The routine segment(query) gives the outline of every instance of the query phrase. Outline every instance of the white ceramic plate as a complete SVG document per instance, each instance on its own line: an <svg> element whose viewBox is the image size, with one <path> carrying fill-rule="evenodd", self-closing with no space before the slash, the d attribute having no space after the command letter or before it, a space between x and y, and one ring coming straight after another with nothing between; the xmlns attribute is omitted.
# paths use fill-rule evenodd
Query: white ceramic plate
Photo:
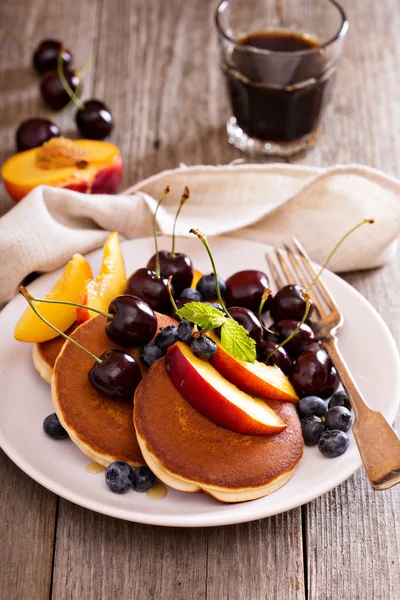
<svg viewBox="0 0 400 600"><path fill-rule="evenodd" d="M345 455L334 459L325 459L316 448L306 448L304 456L291 480L277 492L259 500L238 504L223 504L205 495L181 493L171 489L163 500L154 500L133 491L120 496L110 492L105 484L103 474L88 474L85 469L89 461L70 440L53 441L43 433L42 420L53 411L49 388L34 370L31 357L31 345L16 342L13 338L13 329L25 305L23 297L15 297L0 314L0 445L12 460L24 471L42 485L70 501L106 515L143 523L170 526L211 526L245 522L277 514L302 505L329 491L352 475L362 465L352 433L349 449ZM391 423L395 419L400 393L400 365L398 353L390 332L376 311L357 291L332 273L326 271L325 280L344 314L345 324L340 333L340 347L357 382L371 407L382 411ZM225 276L246 268L268 270L264 257L268 246L225 238L213 238L211 242L219 272ZM144 265L155 250L151 238L123 242L123 250L128 273ZM203 272L210 272L210 265L204 247L197 239L179 239L178 250L186 252L191 256L196 268ZM28 287L33 294L45 294L60 274L61 270L43 276ZM98 250L87 256L96 273L100 267L102 251ZM161 239L160 248L169 248L170 241Z"/></svg>

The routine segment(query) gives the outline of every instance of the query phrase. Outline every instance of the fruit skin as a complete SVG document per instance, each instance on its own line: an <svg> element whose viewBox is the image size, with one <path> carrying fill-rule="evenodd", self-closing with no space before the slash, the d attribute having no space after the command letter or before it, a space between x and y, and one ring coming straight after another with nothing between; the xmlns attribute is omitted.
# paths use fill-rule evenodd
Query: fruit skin
<svg viewBox="0 0 400 600"><path fill-rule="evenodd" d="M87 166L83 168L72 166L54 169L42 169L35 163L37 148L17 153L5 161L1 169L1 174L6 188L11 197L15 202L19 202L33 189L39 185L48 185L54 187L64 188L83 193L102 193L115 194L121 181L123 172L123 164L119 149L114 145L108 142L88 140L77 140L73 143L86 152Z"/></svg>
<svg viewBox="0 0 400 600"><path fill-rule="evenodd" d="M247 330L249 334L256 342L256 344L260 344L263 336L263 332L262 327L260 322L253 312L247 308L240 306L233 306L228 309L229 314L241 325Z"/></svg>
<svg viewBox="0 0 400 600"><path fill-rule="evenodd" d="M170 311L171 305L167 287L168 279L161 277L157 277L155 272L146 268L142 268L134 272L128 280L125 289L125 293L134 295L139 297L149 304L153 310L163 313L167 313ZM171 285L172 293L174 293L174 289Z"/></svg>
<svg viewBox="0 0 400 600"><path fill-rule="evenodd" d="M54 110L60 110L66 106L70 101L71 99L68 93L65 89L58 75L57 69L45 72L40 83L40 88L41 96L48 106ZM64 67L64 74L69 86L74 93L77 89L81 84L80 79L76 73Z"/></svg>
<svg viewBox="0 0 400 600"><path fill-rule="evenodd" d="M284 347L279 347L279 343L269 340L267 341L262 341L260 346L257 347L257 360L267 365L276 365L287 376L289 376L291 368L291 361ZM269 359L268 357L275 349L276 351Z"/></svg>
<svg viewBox="0 0 400 600"><path fill-rule="evenodd" d="M321 348L313 348L300 354L294 362L292 366L292 371L290 379L297 393L301 397L314 395L325 399L329 398L338 388L340 382L335 368L326 352Z"/></svg>
<svg viewBox="0 0 400 600"><path fill-rule="evenodd" d="M168 326L160 329L160 331L155 339L155 343L162 351L165 354L171 345L178 341L179 337L178 332L178 328L172 325Z"/></svg>
<svg viewBox="0 0 400 600"><path fill-rule="evenodd" d="M349 444L349 439L347 435L343 431L337 430L328 430L323 433L318 443L318 447L322 454L327 458L334 458L343 454L347 451Z"/></svg>
<svg viewBox="0 0 400 600"><path fill-rule="evenodd" d="M327 408L327 402L317 396L306 396L299 401L298 407L298 411L300 418L302 418L313 415L320 417L326 414Z"/></svg>
<svg viewBox="0 0 400 600"><path fill-rule="evenodd" d="M337 391L331 398L329 401L328 406L329 409L335 406L343 406L349 410L351 412L352 408L346 392L342 391Z"/></svg>
<svg viewBox="0 0 400 600"><path fill-rule="evenodd" d="M210 362L220 374L240 389L247 393L261 398L295 402L298 402L298 397L291 383L279 368L272 366L268 366L257 361L253 364L239 360L231 356L222 346L221 342L212 331L209 335L217 345L218 348L216 353Z"/></svg>
<svg viewBox="0 0 400 600"><path fill-rule="evenodd" d="M136 492L145 492L152 488L156 484L157 479L153 472L149 468L145 466L137 467L133 472L133 487Z"/></svg>
<svg viewBox="0 0 400 600"><path fill-rule="evenodd" d="M60 51L62 54L63 68L68 67L72 61L72 54L60 41L51 39L46 39L41 41L35 50L32 59L33 66L39 74L43 74L51 70L57 69Z"/></svg>
<svg viewBox="0 0 400 600"><path fill-rule="evenodd" d="M308 349L308 347L314 340L314 333L310 326L304 323L300 325L299 321L287 319L271 325L270 329L278 333L279 342L283 341L291 335L299 325L300 327L293 337L285 344L285 349L292 358L294 358L300 354L303 350Z"/></svg>
<svg viewBox="0 0 400 600"><path fill-rule="evenodd" d="M190 288L185 288L180 294L180 299L188 299L192 301L202 302L202 297L200 293L195 289L188 287Z"/></svg>
<svg viewBox="0 0 400 600"><path fill-rule="evenodd" d="M218 424L238 433L260 435L281 432L286 426L272 410L261 400L248 395L240 391L216 372L209 362L197 358L183 342L178 342L168 349L166 357L166 368L172 382L188 403L206 417ZM240 402L241 406L235 405L235 400ZM255 417L257 413L260 418Z"/></svg>
<svg viewBox="0 0 400 600"><path fill-rule="evenodd" d="M156 361L164 356L164 352L159 347L154 344L149 343L144 345L142 351L141 355L141 359L144 364L149 369Z"/></svg>
<svg viewBox="0 0 400 600"><path fill-rule="evenodd" d="M113 120L111 112L107 106L102 102L94 99L83 102L84 108L82 109L78 108L75 114L75 121L78 129L84 138L91 139L102 140L109 136L113 128Z"/></svg>
<svg viewBox="0 0 400 600"><path fill-rule="evenodd" d="M57 125L48 119L32 118L21 122L16 132L16 143L17 151L19 152L31 149L40 146L45 142L54 137L60 137L60 131Z"/></svg>
<svg viewBox="0 0 400 600"><path fill-rule="evenodd" d="M258 311L262 296L265 289L269 287L268 277L264 272L256 270L244 270L233 274L226 281L226 291L225 298L227 307L236 306L242 306L254 312ZM264 306L264 311L267 311L272 298L268 298Z"/></svg>
<svg viewBox="0 0 400 600"><path fill-rule="evenodd" d="M214 299L217 295L215 280L213 272L212 274L203 275L197 283L196 288L201 295L204 300ZM218 281L221 295L224 296L226 289L226 285L225 281L222 277L218 275Z"/></svg>
<svg viewBox="0 0 400 600"><path fill-rule="evenodd" d="M167 279L172 275L172 283L174 290L174 294L178 297L185 288L189 288L193 279L194 271L192 261L188 255L181 253L175 253L174 257L171 257L169 251L159 251L160 267L161 276ZM147 263L147 268L154 271L156 270L156 255L153 255Z"/></svg>
<svg viewBox="0 0 400 600"><path fill-rule="evenodd" d="M346 408L342 406L334 406L327 411L325 417L325 422L327 430L340 430L346 433L350 428L352 423L352 419L350 411Z"/></svg>
<svg viewBox="0 0 400 600"><path fill-rule="evenodd" d="M102 263L99 273L95 279L87 280L82 288L80 296L79 303L107 312L110 304L113 299L122 294L126 285L126 277L123 257L117 232L112 232L108 238L104 245ZM76 322L81 323L97 315L85 308L76 308Z"/></svg>
<svg viewBox="0 0 400 600"><path fill-rule="evenodd" d="M216 354L217 348L215 342L208 337L200 334L197 338L193 336L191 343L190 348L193 354L203 360L209 360Z"/></svg>
<svg viewBox="0 0 400 600"><path fill-rule="evenodd" d="M192 323L187 320L188 319L183 319L179 324L177 330L178 330L178 334L179 340L185 343L190 345L192 338L192 331L193 327Z"/></svg>
<svg viewBox="0 0 400 600"><path fill-rule="evenodd" d="M298 285L289 284L280 289L272 299L270 305L270 314L273 320L277 322L288 319L292 320L301 321L305 312L306 306L306 302L302 295L303 288ZM311 305L308 318L312 315L313 305Z"/></svg>
<svg viewBox="0 0 400 600"><path fill-rule="evenodd" d="M106 468L105 475L105 481L111 492L120 494L125 493L132 485L134 480L133 469L126 463L122 461L115 461Z"/></svg>
<svg viewBox="0 0 400 600"><path fill-rule="evenodd" d="M108 318L105 328L106 333L109 338L116 343L123 346L142 346L152 340L157 330L157 317L149 305L139 298L129 295L120 295L113 299L108 308L108 312L115 316L112 318Z"/></svg>
<svg viewBox="0 0 400 600"><path fill-rule="evenodd" d="M325 426L320 417L314 415L310 415L301 419L302 432L303 436L304 442L307 446L315 446L319 441L321 437L325 430Z"/></svg>
<svg viewBox="0 0 400 600"><path fill-rule="evenodd" d="M55 284L52 289L44 298L52 300L57 300L75 302L79 301L80 293L86 281L92 277L92 271L90 266L84 257L79 254L75 254L66 266L61 276ZM15 327L14 336L18 341L34 343L40 343L57 337L59 334L43 322L33 311L28 305ZM76 315L76 308L72 306L40 303L36 303L36 307L41 315L63 332L67 330L75 321Z"/></svg>
<svg viewBox="0 0 400 600"><path fill-rule="evenodd" d="M62 426L55 412L46 417L43 423L43 429L46 434L53 439L58 440L64 439L68 437L68 433Z"/></svg>
<svg viewBox="0 0 400 600"><path fill-rule="evenodd" d="M104 353L99 357L102 361L102 365L96 362L88 373L88 378L92 386L97 390L103 394L114 400L133 400L135 390L142 378L141 370L135 359L127 353L118 349L112 349Z"/></svg>

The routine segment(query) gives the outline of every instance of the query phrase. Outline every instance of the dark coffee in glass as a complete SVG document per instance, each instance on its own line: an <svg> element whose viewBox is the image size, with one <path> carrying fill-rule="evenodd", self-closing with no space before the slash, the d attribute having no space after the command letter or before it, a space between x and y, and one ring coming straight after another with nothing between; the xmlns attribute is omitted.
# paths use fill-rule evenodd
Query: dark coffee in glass
<svg viewBox="0 0 400 600"><path fill-rule="evenodd" d="M246 6L253 5L253 0L245 4L239 0L227 0L220 5L217 14L217 24L220 29L220 40L222 52L221 66L226 79L233 115L227 125L229 141L241 149L253 154L272 154L287 156L313 145L319 133L322 114L329 97L341 50L342 42L348 26L344 16L333 0L319 0L319 5L332 6L341 18L336 22L336 38L327 44L317 37L317 27L311 28L312 33L283 27L254 30L243 33L243 25L234 38L232 24L235 4L240 15L236 18L245 22ZM222 33L223 18L229 25L227 32ZM322 22L326 16L322 12L319 17ZM303 0L298 0L296 5L301 5ZM275 8L277 2L270 2ZM280 23L284 20L280 14ZM293 16L289 21L293 24Z"/></svg>

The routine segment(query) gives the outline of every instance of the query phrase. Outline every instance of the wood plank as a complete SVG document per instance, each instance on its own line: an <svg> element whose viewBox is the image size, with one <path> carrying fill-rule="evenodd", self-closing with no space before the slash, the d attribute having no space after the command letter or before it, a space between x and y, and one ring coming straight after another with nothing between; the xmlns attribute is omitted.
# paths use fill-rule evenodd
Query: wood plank
<svg viewBox="0 0 400 600"><path fill-rule="evenodd" d="M16 467L0 448L0 471L1 475L0 496L0 540L1 556L0 579L0 598L6 600L20 600L27 597L31 600L42 600L49 596L51 582L54 533L56 518L57 497L35 482Z"/></svg>

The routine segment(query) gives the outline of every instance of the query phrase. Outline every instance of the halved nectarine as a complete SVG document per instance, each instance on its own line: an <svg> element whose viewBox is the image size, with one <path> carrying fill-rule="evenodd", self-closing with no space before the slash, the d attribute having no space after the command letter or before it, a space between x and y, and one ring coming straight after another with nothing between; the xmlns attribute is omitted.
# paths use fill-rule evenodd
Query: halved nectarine
<svg viewBox="0 0 400 600"><path fill-rule="evenodd" d="M9 158L2 166L1 173L5 186L11 197L17 202L23 198L35 187L43 184L56 187L66 188L76 191L87 193L105 193L112 194L116 193L121 180L123 171L122 160L119 149L109 142L79 139L75 141L60 137L51 139L40 147L18 153Z"/></svg>
<svg viewBox="0 0 400 600"><path fill-rule="evenodd" d="M96 279L91 279L87 281L81 292L79 303L107 312L110 302L117 296L123 293L127 281L122 253L120 245L118 233L112 232L104 245L102 264L100 271ZM97 315L86 308L76 308L76 319L79 324Z"/></svg>
<svg viewBox="0 0 400 600"><path fill-rule="evenodd" d="M196 357L184 343L178 342L168 348L166 359L166 368L172 382L189 404L204 416L223 427L242 434L257 435L276 433L286 428L285 424L271 408L263 401L246 394L224 378L209 362Z"/></svg>
<svg viewBox="0 0 400 600"><path fill-rule="evenodd" d="M90 266L84 257L79 254L75 254L66 266L61 276L52 289L44 298L52 300L78 302L81 291L86 281L92 277L92 271ZM59 335L47 325L34 313L32 309L28 306L17 323L14 332L15 339L25 342L37 343L46 341L54 338ZM76 315L76 308L72 306L55 304L37 303L36 307L40 313L50 322L64 332L74 323Z"/></svg>

